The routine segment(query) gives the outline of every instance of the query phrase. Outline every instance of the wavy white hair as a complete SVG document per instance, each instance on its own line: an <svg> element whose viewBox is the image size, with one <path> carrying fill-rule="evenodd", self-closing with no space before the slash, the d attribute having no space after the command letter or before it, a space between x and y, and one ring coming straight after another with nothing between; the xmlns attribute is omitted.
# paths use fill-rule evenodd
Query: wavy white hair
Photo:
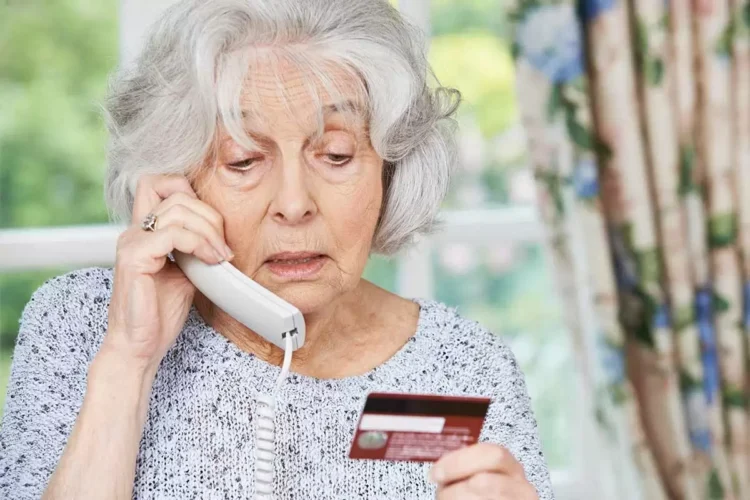
<svg viewBox="0 0 750 500"><path fill-rule="evenodd" d="M252 79L252 66L261 57L274 57L295 63L314 75L329 93L338 90L330 75L331 65L352 73L360 83L372 146L384 160L384 202L372 244L372 251L390 256L410 243L414 235L431 231L457 161L454 113L461 98L456 90L430 84L435 81L425 57L425 46L422 34L384 0L184 0L172 6L152 28L142 51L133 64L113 76L105 109L110 136L106 197L111 212L116 219L130 221L134 189L140 175L162 173L192 174L213 153L219 128L226 130L237 142L252 149L252 141L244 132L240 95L246 83ZM311 84L311 97L315 98L315 86Z"/></svg>

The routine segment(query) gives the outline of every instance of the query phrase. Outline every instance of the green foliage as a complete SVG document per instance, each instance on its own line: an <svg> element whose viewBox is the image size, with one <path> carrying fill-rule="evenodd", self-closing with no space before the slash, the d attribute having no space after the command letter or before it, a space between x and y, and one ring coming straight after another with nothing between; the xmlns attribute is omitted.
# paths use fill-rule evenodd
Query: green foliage
<svg viewBox="0 0 750 500"><path fill-rule="evenodd" d="M11 351L15 344L15 340L18 329L21 311L30 298L33 292L49 278L67 271L59 270L34 271L30 272L0 274L0 351Z"/></svg>
<svg viewBox="0 0 750 500"><path fill-rule="evenodd" d="M5 388L10 375L11 359L11 352L8 350L4 350L0 349L0 414L4 413L3 412L5 397Z"/></svg>
<svg viewBox="0 0 750 500"><path fill-rule="evenodd" d="M698 187L695 182L694 177L696 157L695 147L691 145L684 145L680 147L680 160L679 183L679 193L682 197L694 191L698 191Z"/></svg>
<svg viewBox="0 0 750 500"><path fill-rule="evenodd" d="M527 14L535 11L538 7L542 7L546 3L551 3L547 0L522 0L517 2L515 6L507 7L507 14L509 22L515 25L522 23L525 19Z"/></svg>
<svg viewBox="0 0 750 500"><path fill-rule="evenodd" d="M680 389L683 394L694 391L703 391L703 386L702 381L694 378L688 373L684 371L680 371L679 374Z"/></svg>
<svg viewBox="0 0 750 500"><path fill-rule="evenodd" d="M734 33L734 27L732 22L728 22L721 33L719 37L715 42L714 49L715 54L722 57L729 58L731 54L732 41Z"/></svg>
<svg viewBox="0 0 750 500"><path fill-rule="evenodd" d="M0 100L3 104L0 116L0 193L0 227L15 227L69 224L107 221L107 216L102 197L105 133L98 108L106 89L106 75L117 62L117 1L90 2L68 0L60 2L15 2L5 7L0 19L0 32L3 38L0 48Z"/></svg>
<svg viewBox="0 0 750 500"><path fill-rule="evenodd" d="M660 279L661 266L660 259L660 252L658 248L653 248L649 250L638 251L635 253L636 259L638 277L641 284L659 283Z"/></svg>
<svg viewBox="0 0 750 500"><path fill-rule="evenodd" d="M634 289L621 292L622 299L619 314L620 320L629 335L634 339L650 349L656 349L655 329L653 321L660 307L654 297L649 294L647 286L643 286L639 283Z"/></svg>
<svg viewBox="0 0 750 500"><path fill-rule="evenodd" d="M545 185L548 192L554 203L556 216L561 219L563 218L566 212L565 202L563 194L563 186L572 182L567 178L563 178L555 172L536 172L535 177L537 180Z"/></svg>
<svg viewBox="0 0 750 500"><path fill-rule="evenodd" d="M571 113L566 113L566 126L570 137L577 146L585 150L592 150L594 147L594 142L589 131L575 119L575 115Z"/></svg>
<svg viewBox="0 0 750 500"><path fill-rule="evenodd" d="M713 308L716 313L724 313L730 309L730 304L728 300L721 296L718 292L714 292L712 302Z"/></svg>
<svg viewBox="0 0 750 500"><path fill-rule="evenodd" d="M581 123L578 116L579 104L569 99L565 99L565 88L572 88L579 92L587 93L587 91L582 83L583 79L580 78L570 83L562 84L557 84L553 87L547 102L547 114L549 119L553 119L560 113L564 113L565 125L569 136L577 147L585 151L591 151L597 154L600 160L602 166L606 166L612 155L611 150L608 145L596 138L592 132L585 125Z"/></svg>
<svg viewBox="0 0 750 500"><path fill-rule="evenodd" d="M646 80L651 86L656 86L660 85L663 79L665 70L664 67L664 61L659 58L649 58L647 63L644 69Z"/></svg>
<svg viewBox="0 0 750 500"><path fill-rule="evenodd" d="M477 118L481 131L485 137L492 137L505 130L518 119L518 115L514 89L515 85L513 63L508 45L491 33L476 32L459 35L455 34L440 35L432 39L430 50L430 62L441 84L459 89L463 96L462 113L470 113Z"/></svg>
<svg viewBox="0 0 750 500"><path fill-rule="evenodd" d="M648 28L643 20L636 16L633 22L634 32L634 54L638 68L642 71L643 70L644 62L649 53L648 32Z"/></svg>
<svg viewBox="0 0 750 500"><path fill-rule="evenodd" d="M609 392L611 400L614 405L619 406L623 404L627 401L627 393L624 384L619 383L609 385Z"/></svg>
<svg viewBox="0 0 750 500"><path fill-rule="evenodd" d="M708 484L708 489L706 498L710 500L724 500L725 496L724 489L721 483L718 473L715 468L711 473Z"/></svg>
<svg viewBox="0 0 750 500"><path fill-rule="evenodd" d="M627 332L632 336L632 338L651 350L656 349L653 328L645 319L635 322L627 328ZM626 322L622 318L621 321Z"/></svg>
<svg viewBox="0 0 750 500"><path fill-rule="evenodd" d="M651 28L648 27L642 19L638 18L634 21L635 41L635 57L638 70L644 75L647 84L651 86L657 86L662 83L664 75L664 62L661 57L658 57L652 54L649 45L649 29L659 30L663 30L666 23L666 16L659 25Z"/></svg>
<svg viewBox="0 0 750 500"><path fill-rule="evenodd" d="M736 241L737 235L737 221L735 212L712 215L709 219L709 226L708 230L709 244L710 248L719 248L731 245Z"/></svg>
<svg viewBox="0 0 750 500"><path fill-rule="evenodd" d="M557 84L553 86L548 99L547 106L547 115L549 119L553 119L563 108L563 92L561 84Z"/></svg>
<svg viewBox="0 0 750 500"><path fill-rule="evenodd" d="M613 153L609 145L597 139L596 138L595 147L595 151L600 161L599 168L606 168L611 160L613 155Z"/></svg>
<svg viewBox="0 0 750 500"><path fill-rule="evenodd" d="M695 319L695 314L694 307L689 304L674 309L673 314L673 325L675 332L679 333L689 326L692 325Z"/></svg>
<svg viewBox="0 0 750 500"><path fill-rule="evenodd" d="M431 25L433 37L458 33L462 34L475 31L483 31L501 37L506 35L508 31L508 21L504 11L495 0L431 0Z"/></svg>
<svg viewBox="0 0 750 500"><path fill-rule="evenodd" d="M723 396L724 404L728 407L741 408L743 409L747 407L747 397L741 389L728 387L723 390Z"/></svg>

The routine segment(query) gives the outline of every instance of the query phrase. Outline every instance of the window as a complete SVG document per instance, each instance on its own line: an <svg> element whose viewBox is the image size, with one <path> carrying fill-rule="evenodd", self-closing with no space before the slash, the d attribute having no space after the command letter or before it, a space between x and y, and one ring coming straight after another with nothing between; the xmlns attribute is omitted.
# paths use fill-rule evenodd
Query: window
<svg viewBox="0 0 750 500"><path fill-rule="evenodd" d="M539 425L542 442L550 467L571 468L571 395L575 388L572 378L559 377L559 373L573 373L571 347L540 242L528 243L515 241L508 228L502 228L479 243L467 243L462 239L448 240L432 249L434 297L458 308L464 315L476 320L505 338L512 347L524 371ZM534 206L535 186L532 172L527 166L525 134L520 123L514 91L515 85L508 20L502 3L495 0L432 0L430 14L431 34L430 61L441 84L458 88L465 98L459 116L462 169L445 204L446 209L469 211L482 210L488 220L503 218L513 208ZM488 230L478 225L476 231Z"/></svg>

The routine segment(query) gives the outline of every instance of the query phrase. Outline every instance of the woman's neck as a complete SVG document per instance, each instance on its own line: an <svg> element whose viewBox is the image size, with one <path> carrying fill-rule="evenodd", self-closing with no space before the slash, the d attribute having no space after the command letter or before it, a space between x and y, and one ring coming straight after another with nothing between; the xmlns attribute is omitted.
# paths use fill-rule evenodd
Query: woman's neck
<svg viewBox="0 0 750 500"><path fill-rule="evenodd" d="M415 331L419 305L392 294L362 279L358 287L317 311L305 314L306 344L294 353L291 371L319 378L340 378L363 373L383 362L395 353ZM283 359L283 351L212 304L203 296L198 294L195 299L196 308L207 323L240 348L271 364L280 365Z"/></svg>

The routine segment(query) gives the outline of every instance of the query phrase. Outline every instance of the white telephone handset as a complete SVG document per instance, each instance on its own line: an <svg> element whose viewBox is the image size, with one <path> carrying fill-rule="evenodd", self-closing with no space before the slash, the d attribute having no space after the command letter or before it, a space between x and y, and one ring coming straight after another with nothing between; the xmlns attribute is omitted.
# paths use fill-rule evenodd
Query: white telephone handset
<svg viewBox="0 0 750 500"><path fill-rule="evenodd" d="M210 266L192 255L174 251L172 255L176 263L191 282L214 304L262 337L285 351L281 372L272 395L261 393L257 395L256 474L255 480L256 500L273 499L273 490L275 449L275 418L276 396L289 372L293 351L303 346L305 339L305 325L303 316L299 310L252 280L226 261Z"/></svg>
<svg viewBox="0 0 750 500"><path fill-rule="evenodd" d="M299 349L305 343L305 325L303 316L297 308L280 298L254 281L226 261L215 265L208 265L192 255L174 251L173 256L177 264L191 282L215 305L253 331L280 348L285 350L285 335L291 336L293 350Z"/></svg>

